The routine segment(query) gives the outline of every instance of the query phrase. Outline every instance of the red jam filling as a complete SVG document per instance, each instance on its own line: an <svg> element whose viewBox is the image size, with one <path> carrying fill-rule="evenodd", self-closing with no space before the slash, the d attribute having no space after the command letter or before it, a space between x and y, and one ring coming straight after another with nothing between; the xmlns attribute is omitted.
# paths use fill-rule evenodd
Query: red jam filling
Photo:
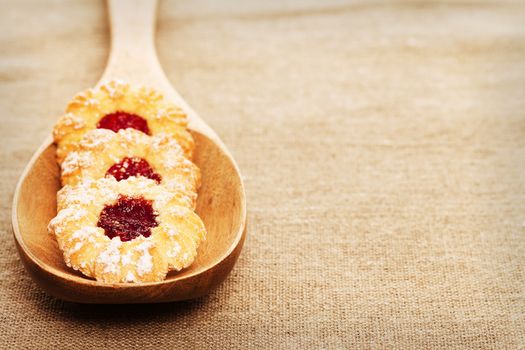
<svg viewBox="0 0 525 350"><path fill-rule="evenodd" d="M152 202L141 197L134 198L122 195L120 195L116 203L111 205L106 205L101 212L97 225L105 230L105 234L111 239L118 236L124 242L134 239L140 236L149 237L151 234L151 228L158 226L156 219L156 214L152 206Z"/></svg>
<svg viewBox="0 0 525 350"><path fill-rule="evenodd" d="M146 134L150 135L150 132L147 121L143 118L137 115L125 112L120 111L116 111L116 112L108 114L101 118L97 124L97 128L108 129L117 132L122 129L131 128L141 131Z"/></svg>
<svg viewBox="0 0 525 350"><path fill-rule="evenodd" d="M113 165L107 170L106 175L110 175L114 177L118 181L120 181L128 178L131 176L143 176L150 179L154 180L158 183L162 182L161 181L161 176L153 170L147 161L141 158L135 157L126 157L119 162Z"/></svg>

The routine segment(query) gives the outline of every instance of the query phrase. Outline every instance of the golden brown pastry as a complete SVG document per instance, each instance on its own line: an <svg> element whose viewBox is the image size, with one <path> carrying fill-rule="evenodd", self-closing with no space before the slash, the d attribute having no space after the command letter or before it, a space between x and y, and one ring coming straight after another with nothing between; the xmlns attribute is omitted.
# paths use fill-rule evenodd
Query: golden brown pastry
<svg viewBox="0 0 525 350"><path fill-rule="evenodd" d="M138 130L148 135L168 134L180 144L188 159L192 158L194 147L194 141L190 133L187 129L187 118L185 114L180 108L165 100L161 94L155 90L143 87L135 88L123 82L111 81L96 88L85 91L75 96L72 101L68 104L65 115L60 118L53 131L54 140L57 145L57 159L60 164L68 153L76 149L84 134L89 131L97 128L112 130L116 132L122 129L130 128Z"/></svg>
<svg viewBox="0 0 525 350"><path fill-rule="evenodd" d="M164 133L160 133L154 136L149 136L134 129L120 129L117 133L106 129L94 129L86 133L75 151L71 151L65 158L61 166L62 170L61 177L62 185L76 185L86 179L98 179L109 175L120 181L131 176L143 176L151 179L164 186L169 190L179 192L187 197L188 206L194 207L200 182L200 172L196 165L186 158L182 149L175 139Z"/></svg>
<svg viewBox="0 0 525 350"><path fill-rule="evenodd" d="M167 191L154 180L141 177L133 177L120 181L112 177L105 177L95 180L87 180L75 186L67 185L58 192L58 215L51 220L48 228L50 233L55 236L67 265L81 272L85 275L107 283L130 282L150 282L163 280L169 270L180 270L188 266L194 261L200 242L205 239L206 233L203 222L184 202L175 192Z"/></svg>

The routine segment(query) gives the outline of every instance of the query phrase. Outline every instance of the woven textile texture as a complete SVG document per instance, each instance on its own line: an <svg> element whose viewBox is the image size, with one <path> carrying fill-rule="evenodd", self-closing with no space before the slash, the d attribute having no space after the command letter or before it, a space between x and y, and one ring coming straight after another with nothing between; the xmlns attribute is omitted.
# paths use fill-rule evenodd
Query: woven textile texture
<svg viewBox="0 0 525 350"><path fill-rule="evenodd" d="M79 349L122 348L159 349L193 348L240 349L525 349L525 3L521 1L444 1L288 0L282 1L234 0L161 1L156 40L160 60L173 84L223 139L236 158L245 179L249 212L249 229L245 246L234 271L222 286L198 301L161 305L93 306L68 303L49 297L30 281L18 257L11 231L11 203L16 182L33 151L50 132L53 123L73 94L95 84L103 71L109 48L107 14L104 1L2 1L0 15L0 206L0 348Z"/></svg>

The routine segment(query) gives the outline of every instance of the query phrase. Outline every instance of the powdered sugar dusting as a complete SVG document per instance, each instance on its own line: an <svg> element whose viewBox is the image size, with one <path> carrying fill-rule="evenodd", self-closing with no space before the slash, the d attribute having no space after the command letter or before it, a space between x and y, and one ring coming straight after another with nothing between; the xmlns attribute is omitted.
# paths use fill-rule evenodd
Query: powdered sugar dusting
<svg viewBox="0 0 525 350"><path fill-rule="evenodd" d="M160 151L163 149L171 149L176 151L180 155L184 154L182 148L173 136L165 133L160 133L151 138L151 148L155 151Z"/></svg>
<svg viewBox="0 0 525 350"><path fill-rule="evenodd" d="M161 190L157 195L155 198L156 206L157 207L163 207L167 205L174 198L174 194L171 192L167 191L163 191Z"/></svg>
<svg viewBox="0 0 525 350"><path fill-rule="evenodd" d="M136 280L136 279L135 275L130 271L129 270L125 277L124 281L127 282L135 282Z"/></svg>
<svg viewBox="0 0 525 350"><path fill-rule="evenodd" d="M86 226L74 232L72 236L69 239L69 241L78 240L87 240L89 241L93 236L101 233L99 228L94 227Z"/></svg>
<svg viewBox="0 0 525 350"><path fill-rule="evenodd" d="M126 142L122 143L127 146L127 144L135 145L135 144L139 143L143 143L149 139L149 137L142 132L132 128L125 128L127 129L122 129L118 131L118 135Z"/></svg>
<svg viewBox="0 0 525 350"><path fill-rule="evenodd" d="M83 138L80 142L80 146L90 149L95 149L108 143L115 135L114 131L107 129L93 129L85 134Z"/></svg>
<svg viewBox="0 0 525 350"><path fill-rule="evenodd" d="M168 258L174 258L178 256L182 250L181 246L180 245L177 241L174 241L173 240L171 249L168 250L167 254Z"/></svg>
<svg viewBox="0 0 525 350"><path fill-rule="evenodd" d="M182 109L176 106L168 106L164 108L159 108L157 112L154 117L157 119L168 119L172 121L181 125L185 125L187 123L187 119L186 115Z"/></svg>
<svg viewBox="0 0 525 350"><path fill-rule="evenodd" d="M120 248L122 244L119 237L114 237L107 246L107 248L102 251L99 255L97 259L97 263L103 266L103 273L109 273L118 274L120 270L120 263L121 259Z"/></svg>
<svg viewBox="0 0 525 350"><path fill-rule="evenodd" d="M148 250L153 247L153 243L150 241L144 241L139 245L135 248L141 253L141 255L137 262L137 273L141 276L152 271L153 269L153 258Z"/></svg>
<svg viewBox="0 0 525 350"><path fill-rule="evenodd" d="M185 159L184 156L183 158L180 151L175 149L169 149L165 154L164 161L164 165L169 169L173 169L184 163L183 163Z"/></svg>
<svg viewBox="0 0 525 350"><path fill-rule="evenodd" d="M81 208L71 207L59 211L56 217L55 217L49 222L48 229L49 232L59 236L63 234L68 224L73 221L77 221L88 214L86 210Z"/></svg>
<svg viewBox="0 0 525 350"><path fill-rule="evenodd" d="M85 127L86 123L85 123L84 119L72 113L67 113L62 117L61 121L63 126L71 127L74 129L80 129L84 127Z"/></svg>
<svg viewBox="0 0 525 350"><path fill-rule="evenodd" d="M62 176L71 174L79 169L86 168L92 165L94 161L94 156L90 153L73 151L68 154L62 164Z"/></svg>
<svg viewBox="0 0 525 350"><path fill-rule="evenodd" d="M99 101L93 98L88 98L90 99L87 99L85 103L86 105L87 106L94 107L99 105Z"/></svg>
<svg viewBox="0 0 525 350"><path fill-rule="evenodd" d="M173 206L168 209L168 213L175 216L184 217L188 213L188 209L185 208L180 206Z"/></svg>
<svg viewBox="0 0 525 350"><path fill-rule="evenodd" d="M86 178L85 180L76 186L65 185L57 194L58 203L63 207L74 205L80 205L86 207L96 203L102 204L115 201L119 194L114 184L118 182L113 178L103 178L96 180Z"/></svg>
<svg viewBox="0 0 525 350"><path fill-rule="evenodd" d="M83 242L81 241L79 242L77 242L73 248L69 251L69 254L72 254L76 252L82 248L83 244Z"/></svg>
<svg viewBox="0 0 525 350"><path fill-rule="evenodd" d="M64 207L76 204L86 206L90 205L94 201L95 197L93 194L85 190L82 186L74 187L69 186L65 186L57 193L57 197L59 204L61 201Z"/></svg>
<svg viewBox="0 0 525 350"><path fill-rule="evenodd" d="M123 255L122 254L122 259L121 261L123 266L124 266L128 265L132 263L132 252L130 251Z"/></svg>
<svg viewBox="0 0 525 350"><path fill-rule="evenodd" d="M170 181L168 180L165 184L168 189L176 191L183 192L187 191L187 185L176 180L172 181Z"/></svg>
<svg viewBox="0 0 525 350"><path fill-rule="evenodd" d="M106 83L101 86L101 90L105 91L110 98L112 99L116 99L120 98L124 96L124 93L127 88L127 84L121 80L113 80Z"/></svg>

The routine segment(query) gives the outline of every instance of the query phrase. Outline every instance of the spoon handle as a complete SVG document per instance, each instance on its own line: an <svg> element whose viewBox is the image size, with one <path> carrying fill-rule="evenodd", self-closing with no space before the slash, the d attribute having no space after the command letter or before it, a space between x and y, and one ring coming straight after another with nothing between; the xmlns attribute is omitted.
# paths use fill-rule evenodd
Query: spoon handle
<svg viewBox="0 0 525 350"><path fill-rule="evenodd" d="M218 139L214 132L199 117L172 86L166 76L159 62L154 44L154 40L157 5L157 0L107 0L111 31L111 48L107 65L99 84L112 79L120 79L132 84L141 85L152 87L163 92L166 97L181 107L188 115L191 128L204 132L213 139Z"/></svg>
<svg viewBox="0 0 525 350"><path fill-rule="evenodd" d="M168 82L158 60L154 44L154 36L157 4L157 0L107 0L111 31L111 49L108 62L101 81L112 79L122 79L135 84L152 85L164 87Z"/></svg>

